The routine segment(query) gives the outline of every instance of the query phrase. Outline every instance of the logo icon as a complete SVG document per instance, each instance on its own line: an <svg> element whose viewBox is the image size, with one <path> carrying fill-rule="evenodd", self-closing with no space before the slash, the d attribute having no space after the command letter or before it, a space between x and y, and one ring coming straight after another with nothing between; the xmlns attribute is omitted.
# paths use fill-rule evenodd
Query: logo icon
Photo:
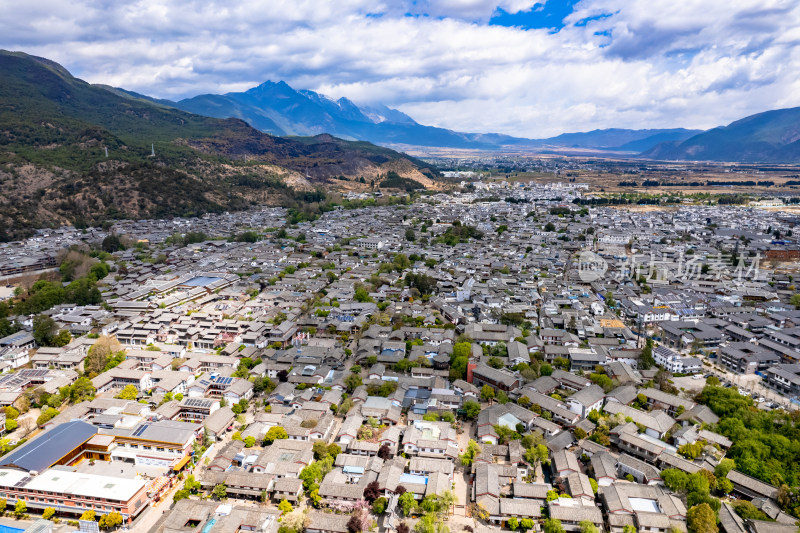
<svg viewBox="0 0 800 533"><path fill-rule="evenodd" d="M606 260L593 252L584 249L577 256L577 267L579 279L585 283L589 283L598 280L604 276L608 268Z"/></svg>

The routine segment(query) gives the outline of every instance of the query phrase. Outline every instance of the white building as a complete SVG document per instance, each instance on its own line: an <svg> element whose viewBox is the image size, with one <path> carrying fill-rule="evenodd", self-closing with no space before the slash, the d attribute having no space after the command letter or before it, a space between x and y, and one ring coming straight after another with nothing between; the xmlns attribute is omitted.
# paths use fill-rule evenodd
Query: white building
<svg viewBox="0 0 800 533"><path fill-rule="evenodd" d="M662 346L658 346L653 350L653 354L656 364L662 367L672 373L678 373L687 374L702 372L702 363L700 359L695 357L683 357L666 347Z"/></svg>

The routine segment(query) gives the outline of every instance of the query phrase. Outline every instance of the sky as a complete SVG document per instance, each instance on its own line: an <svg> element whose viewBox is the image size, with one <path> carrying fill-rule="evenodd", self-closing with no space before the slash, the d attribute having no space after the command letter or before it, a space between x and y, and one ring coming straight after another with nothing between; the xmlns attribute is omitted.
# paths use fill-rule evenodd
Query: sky
<svg viewBox="0 0 800 533"><path fill-rule="evenodd" d="M85 81L109 84L161 98L178 99L199 94L242 91L268 80L284 80L296 89L309 89L364 104L383 104L402 110L420 123L469 132L496 132L537 139L567 132L607 128L716 127L759 111L800 105L800 3L796 0L334 0L131 0L29 0L25 2L0 2L0 48L21 51L55 60Z"/></svg>

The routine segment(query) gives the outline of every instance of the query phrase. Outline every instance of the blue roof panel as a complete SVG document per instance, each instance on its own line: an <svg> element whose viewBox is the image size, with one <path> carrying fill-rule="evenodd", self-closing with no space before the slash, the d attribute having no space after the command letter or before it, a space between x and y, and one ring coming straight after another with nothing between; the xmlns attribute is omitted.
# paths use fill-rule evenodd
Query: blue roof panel
<svg viewBox="0 0 800 533"><path fill-rule="evenodd" d="M0 459L0 467L6 467L17 468L28 472L33 471L41 472L51 467L71 451L79 447L97 433L97 427L81 420L75 420L57 426L47 431L31 441L16 449Z"/></svg>

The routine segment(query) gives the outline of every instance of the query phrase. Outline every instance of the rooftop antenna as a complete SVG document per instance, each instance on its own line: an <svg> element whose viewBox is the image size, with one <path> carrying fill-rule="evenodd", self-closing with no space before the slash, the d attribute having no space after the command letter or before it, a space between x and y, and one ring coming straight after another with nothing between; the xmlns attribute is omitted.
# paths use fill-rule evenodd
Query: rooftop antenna
<svg viewBox="0 0 800 533"><path fill-rule="evenodd" d="M105 158L108 158L108 148L106 147L104 147L105 151Z"/></svg>
<svg viewBox="0 0 800 533"><path fill-rule="evenodd" d="M151 143L151 157L155 157L154 146L155 145Z"/></svg>

